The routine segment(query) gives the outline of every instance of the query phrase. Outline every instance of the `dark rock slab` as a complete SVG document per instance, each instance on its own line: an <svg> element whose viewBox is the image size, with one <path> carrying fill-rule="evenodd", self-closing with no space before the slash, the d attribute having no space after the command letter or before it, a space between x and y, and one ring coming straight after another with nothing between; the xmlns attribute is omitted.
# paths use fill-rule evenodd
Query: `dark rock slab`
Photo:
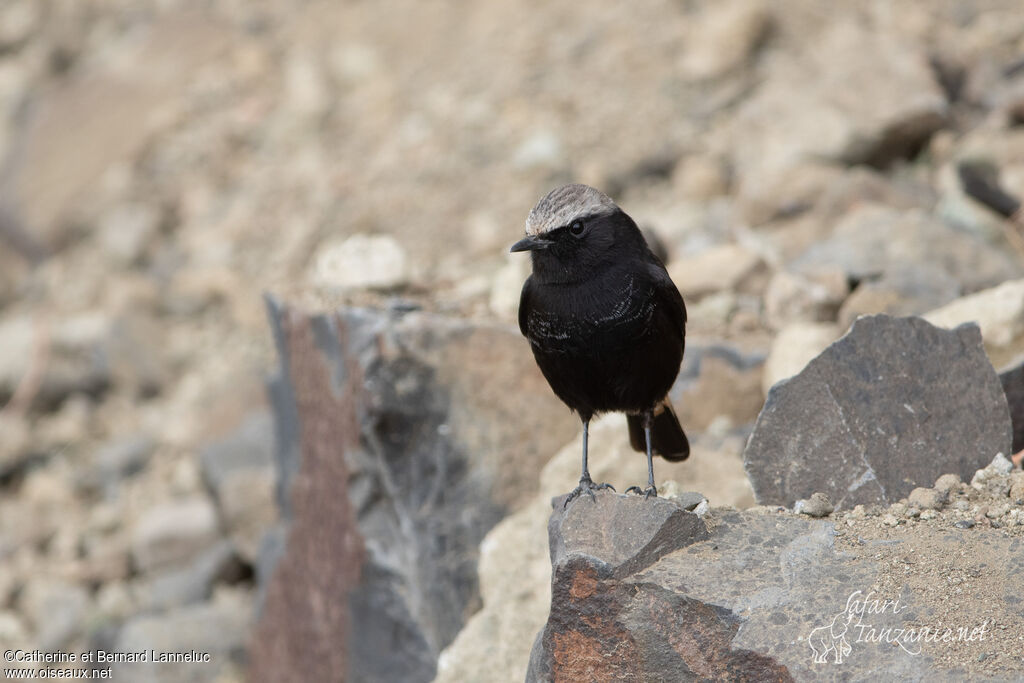
<svg viewBox="0 0 1024 683"><path fill-rule="evenodd" d="M551 612L532 650L527 681L670 681L967 680L982 656L999 647L993 625L1019 618L1017 592L1024 588L1024 575L1016 572L1021 540L996 529L960 530L924 525L894 533L873 525L849 536L831 523L787 514L717 509L691 523L667 509L672 504L662 500L650 506L619 504L611 493L599 495L597 504L581 499L564 513L558 500L549 524L553 571ZM981 608L966 592L937 579L944 559L967 552L957 567L968 574L990 566L992 586L1001 586ZM988 637L954 645L940 641L914 642L915 633L948 628L983 629ZM1012 655L987 672L986 680L1019 680L1024 662ZM652 541L680 522L665 553L649 552ZM610 541L632 526L637 537L622 545ZM955 665L947 655L959 647Z"/></svg>
<svg viewBox="0 0 1024 683"><path fill-rule="evenodd" d="M282 373L269 385L276 423L278 487L285 519L283 534L269 536L257 566L267 598L254 645L253 680L372 680L431 681L439 654L479 605L477 566L479 544L488 530L536 489L540 469L554 451L578 434L578 421L553 397L517 329L450 319L408 310L346 309L333 314L309 315L270 303L270 315L277 339ZM319 623L309 623L310 604L325 606Z"/></svg>
<svg viewBox="0 0 1024 683"><path fill-rule="evenodd" d="M811 361L801 373L772 387L744 453L745 467L759 503L792 506L796 501L822 491L842 510L858 504L895 502L919 486L929 486L943 473L955 473L967 481L998 452L1008 453L1011 445L1011 425L1003 389L983 350L978 326L970 324L946 331L916 317L898 318L881 315L857 319L851 331Z"/></svg>
<svg viewBox="0 0 1024 683"><path fill-rule="evenodd" d="M1015 454L1024 448L1024 359L1016 364L1002 371L999 377L1005 393L1010 412L1013 429L1013 439L1012 450Z"/></svg>

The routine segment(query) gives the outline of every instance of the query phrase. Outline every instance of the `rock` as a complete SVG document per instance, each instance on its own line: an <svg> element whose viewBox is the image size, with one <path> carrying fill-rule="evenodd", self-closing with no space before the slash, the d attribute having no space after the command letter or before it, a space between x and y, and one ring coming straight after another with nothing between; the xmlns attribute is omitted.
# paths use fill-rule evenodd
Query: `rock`
<svg viewBox="0 0 1024 683"><path fill-rule="evenodd" d="M754 421L763 403L760 388L763 362L759 355L739 353L736 349L723 345L704 346L692 343L687 349L679 377L670 394L680 420L687 430L702 432L717 420L724 419L732 426L746 425Z"/></svg>
<svg viewBox="0 0 1024 683"><path fill-rule="evenodd" d="M827 516L833 512L834 506L826 495L817 491L809 499L796 501L794 508L794 512L817 518Z"/></svg>
<svg viewBox="0 0 1024 683"><path fill-rule="evenodd" d="M32 0L13 0L0 8L0 54L15 51L34 34L44 13L43 6Z"/></svg>
<svg viewBox="0 0 1024 683"><path fill-rule="evenodd" d="M97 449L93 457L93 471L89 476L89 485L98 487L111 486L123 478L135 475L145 467L156 448L156 443L150 435L138 433L130 436L118 438L108 442Z"/></svg>
<svg viewBox="0 0 1024 683"><path fill-rule="evenodd" d="M932 265L908 263L906 267L885 273L881 278L861 283L844 302L838 314L838 321L841 329L847 329L858 316L882 313L895 316L920 315L945 304L958 297L961 291L960 284L944 271Z"/></svg>
<svg viewBox="0 0 1024 683"><path fill-rule="evenodd" d="M767 276L766 266L758 254L742 245L734 244L727 244L717 246L695 255L670 263L668 267L669 273L683 297L696 299L720 290L748 292L756 291L762 288Z"/></svg>
<svg viewBox="0 0 1024 683"><path fill-rule="evenodd" d="M111 381L110 368L102 348L111 321L102 313L84 313L52 323L36 320L29 316L15 313L0 319L0 347L6 350L0 357L0 402L8 401L26 378L37 389L24 399L31 401L30 407L36 410L55 411L70 395L99 396L109 387Z"/></svg>
<svg viewBox="0 0 1024 683"><path fill-rule="evenodd" d="M1007 252L977 238L940 223L920 210L899 211L888 207L867 203L854 208L837 221L830 237L812 245L788 266L797 271L827 267L839 268L855 281L877 279L886 274L905 270L908 263L933 265L968 291L978 290L1021 275L1022 268Z"/></svg>
<svg viewBox="0 0 1024 683"><path fill-rule="evenodd" d="M769 282L764 296L765 314L768 325L777 331L792 323L799 322L834 322L837 318L837 313L849 293L849 284L845 273L837 268L819 270L815 273L794 273L784 270L777 271Z"/></svg>
<svg viewBox="0 0 1024 683"><path fill-rule="evenodd" d="M923 316L927 320L937 326L950 328L968 322L976 322L980 327L986 350L995 365L1000 366L1018 354L1024 339L1024 278L1003 284L956 300Z"/></svg>
<svg viewBox="0 0 1024 683"><path fill-rule="evenodd" d="M858 635L927 627L931 630L949 625L947 604L963 591L962 582L936 580L934 572L918 570L955 555L964 559L964 577L977 576L998 557L1000 578L1024 586L1013 558L1018 542L1008 534L981 528L968 535L952 535L943 524L916 524L909 528L892 514L883 515L882 528L872 521L858 526L856 540L846 540L832 523L797 516L718 509L709 513L707 537L697 540L678 538L681 548L662 553L654 564L647 565L645 552L637 553L638 570L625 574L619 553L605 560L601 542L575 552L560 532L559 518L565 514L556 508L550 526L553 572L550 615L532 651L527 681L588 680L816 680L839 664L852 679L868 678L880 670L895 678L918 677L954 681L968 674L932 657L942 648L917 650L907 639L902 647ZM1020 588L998 585L983 606L958 607L957 617L974 637L973 646L993 637L994 612L1013 620ZM597 539L613 525L630 525L637 514L621 510L614 519L592 513L581 520L587 528L573 530L576 539ZM972 649L955 658L962 670L976 655ZM1021 664L1013 660L1004 672L1020 672ZM650 530L633 544L643 547Z"/></svg>
<svg viewBox="0 0 1024 683"><path fill-rule="evenodd" d="M772 387L743 457L758 503L788 505L819 490L827 494L841 511L860 503L892 503L906 496L914 487L930 485L941 474L952 472L966 478L1010 446L1011 426L1001 386L982 349L978 328L969 324L946 332L918 318L893 318L883 315L860 318L849 332L788 381Z"/></svg>
<svg viewBox="0 0 1024 683"><path fill-rule="evenodd" d="M138 596L138 607L145 611L162 611L209 600L216 584L224 581L230 583L236 581L245 575L245 571L229 542L222 542L205 551L196 558L190 566L144 577L133 586L134 593Z"/></svg>
<svg viewBox="0 0 1024 683"><path fill-rule="evenodd" d="M566 508L562 507L564 496L552 501L553 513L548 525L552 572L552 600L548 622L538 637L531 655L527 680L583 680L601 669L609 680L634 676L641 680L649 680L655 671L648 662L655 652L647 649L634 637L627 637L634 594L627 583L629 577L646 569L671 552L708 537L707 528L697 516L660 497L654 505L640 498L603 492L593 500L578 498ZM668 679L679 679L678 670L659 669L656 673ZM638 616L656 595L641 595ZM601 653L614 651L625 655L611 659L605 658ZM655 656L656 666L665 664ZM689 613L690 618L701 615Z"/></svg>
<svg viewBox="0 0 1024 683"><path fill-rule="evenodd" d="M763 392L766 396L772 387L779 382L800 372L808 362L817 356L838 337L839 331L834 325L822 323L794 323L779 331L772 343L772 347L764 364L761 386Z"/></svg>
<svg viewBox="0 0 1024 683"><path fill-rule="evenodd" d="M138 265L160 227L161 215L155 207L143 204L117 205L110 213L102 218L97 228L99 242L107 257L119 265L128 266Z"/></svg>
<svg viewBox="0 0 1024 683"><path fill-rule="evenodd" d="M562 143L558 136L549 130L542 130L531 135L520 144L513 154L513 162L515 166L522 169L545 168L558 168L564 163L565 155Z"/></svg>
<svg viewBox="0 0 1024 683"><path fill-rule="evenodd" d="M1000 379L1008 402L1013 428L1013 435L1012 452L1017 453L1024 449L1024 358L1014 365L1000 373Z"/></svg>
<svg viewBox="0 0 1024 683"><path fill-rule="evenodd" d="M940 494L947 495L961 484L961 478L956 474L948 473L940 476L935 482L934 489L940 493Z"/></svg>
<svg viewBox="0 0 1024 683"><path fill-rule="evenodd" d="M401 245L392 236L356 234L340 242L330 242L320 247L316 253L312 274L313 284L327 291L367 288L372 289L391 289L403 286L408 282L407 256Z"/></svg>
<svg viewBox="0 0 1024 683"><path fill-rule="evenodd" d="M113 679L137 681L141 683L211 683L215 681L236 680L240 677L254 609L245 595L226 593L207 603L183 607L160 614L133 617L123 625L112 649L121 652L140 652L152 649L158 652L183 653L199 658L184 662L166 663L141 662L114 664ZM206 653L210 656L208 662L203 658Z"/></svg>
<svg viewBox="0 0 1024 683"><path fill-rule="evenodd" d="M692 79L707 79L716 78L743 65L761 44L770 30L770 15L763 4L746 0L735 1L706 6L688 27L688 37L682 41L685 49L679 65L682 75Z"/></svg>
<svg viewBox="0 0 1024 683"><path fill-rule="evenodd" d="M35 641L40 648L48 651L61 650L79 636L85 627L90 607L90 599L84 587L62 581L40 577L35 577L28 582L20 599L21 611L28 617L35 631Z"/></svg>
<svg viewBox="0 0 1024 683"><path fill-rule="evenodd" d="M257 632L251 672L255 680L329 680L344 670L352 680L430 681L435 675L438 654L455 636L478 602L477 563L480 540L500 519L523 503L525 493L535 491L541 466L557 448L579 433L579 424L550 392L518 330L504 325L483 325L426 314L353 309L312 317L270 304L283 373L271 386L279 438L277 490L283 503L286 528L280 556L265 589L265 606ZM313 602L340 606L311 619L304 606ZM342 539L324 547L323 537Z"/></svg>
<svg viewBox="0 0 1024 683"><path fill-rule="evenodd" d="M132 530L132 558L138 568L145 572L181 564L190 560L216 542L218 535L216 509L205 496L196 496L191 498L157 505L144 512Z"/></svg>
<svg viewBox="0 0 1024 683"><path fill-rule="evenodd" d="M239 555L251 564L256 562L264 536L278 521L279 515L275 493L276 475L273 460L274 436L272 417L267 413L261 412L246 418L235 433L204 448L199 455L204 481L213 493L225 527Z"/></svg>
<svg viewBox="0 0 1024 683"><path fill-rule="evenodd" d="M735 154L742 185L757 184L789 166L811 159L826 159L851 164L865 163L882 168L896 159L913 155L944 122L948 108L945 96L935 79L925 49L890 28L851 21L837 22L823 28L794 54L782 55L768 63L761 87L741 104L737 112L724 127L721 138Z"/></svg>
<svg viewBox="0 0 1024 683"><path fill-rule="evenodd" d="M941 508L946 494L934 488L929 488L919 487L912 490L907 499L908 503L920 509L937 509Z"/></svg>
<svg viewBox="0 0 1024 683"><path fill-rule="evenodd" d="M1024 476L1019 472L1015 472L1011 477L1011 487L1008 495L1012 504L1020 506L1024 504Z"/></svg>

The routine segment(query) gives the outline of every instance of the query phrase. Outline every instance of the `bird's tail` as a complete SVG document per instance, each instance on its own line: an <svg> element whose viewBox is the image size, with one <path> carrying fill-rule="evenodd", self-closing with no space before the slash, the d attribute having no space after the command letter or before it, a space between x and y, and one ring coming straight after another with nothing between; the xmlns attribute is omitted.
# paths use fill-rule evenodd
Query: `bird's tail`
<svg viewBox="0 0 1024 683"><path fill-rule="evenodd" d="M688 458L690 449L687 437L681 426L669 400L666 399L656 407L651 431L653 452L670 461L681 461ZM643 416L629 414L627 418L631 447L638 451L646 453L646 443L643 425Z"/></svg>

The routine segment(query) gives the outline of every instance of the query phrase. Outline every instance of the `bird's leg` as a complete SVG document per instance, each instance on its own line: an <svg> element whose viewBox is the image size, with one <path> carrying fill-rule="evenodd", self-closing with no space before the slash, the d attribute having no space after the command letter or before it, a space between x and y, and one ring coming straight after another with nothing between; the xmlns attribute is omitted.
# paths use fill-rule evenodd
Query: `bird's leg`
<svg viewBox="0 0 1024 683"><path fill-rule="evenodd" d="M564 502L563 509L574 499L582 493L586 492L592 499L596 500L594 490L608 489L615 490L609 483L595 484L591 478L588 469L588 439L589 417L583 419L583 443L582 466L582 472L579 484L569 495Z"/></svg>
<svg viewBox="0 0 1024 683"><path fill-rule="evenodd" d="M648 487L642 491L638 486L632 486L627 489L626 493L635 491L638 494L643 494L646 500L652 496L657 497L657 490L654 482L651 432L653 421L653 410L648 410L643 413L643 422L646 444L646 452L648 468Z"/></svg>

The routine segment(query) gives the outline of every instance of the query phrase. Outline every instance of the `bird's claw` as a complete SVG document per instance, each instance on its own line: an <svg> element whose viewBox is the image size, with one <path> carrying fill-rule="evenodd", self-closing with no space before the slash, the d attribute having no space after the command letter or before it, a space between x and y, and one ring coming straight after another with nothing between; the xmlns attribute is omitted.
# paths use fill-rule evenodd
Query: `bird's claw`
<svg viewBox="0 0 1024 683"><path fill-rule="evenodd" d="M606 483L596 484L588 477L581 477L579 484L567 497L563 505L563 510L567 507L569 503L584 492L589 495L592 499L596 501L595 491L606 489L616 490L611 484Z"/></svg>
<svg viewBox="0 0 1024 683"><path fill-rule="evenodd" d="M634 492L639 495L643 495L645 499L649 499L651 497L658 497L658 493L656 487L652 485L643 490L638 486L634 485L626 489L625 493L629 493Z"/></svg>

